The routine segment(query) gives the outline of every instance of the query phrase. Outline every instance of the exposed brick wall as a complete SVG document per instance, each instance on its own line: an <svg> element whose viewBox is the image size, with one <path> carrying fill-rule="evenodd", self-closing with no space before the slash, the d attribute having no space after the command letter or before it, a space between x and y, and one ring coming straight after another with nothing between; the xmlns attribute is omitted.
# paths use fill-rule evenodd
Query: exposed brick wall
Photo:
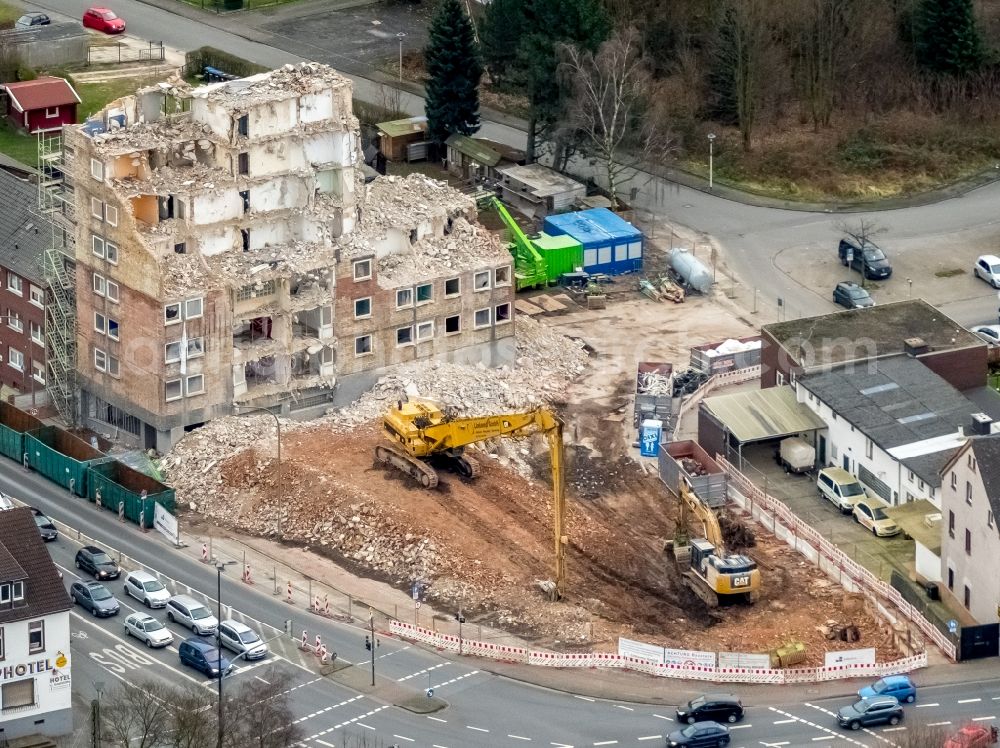
<svg viewBox="0 0 1000 748"><path fill-rule="evenodd" d="M42 286L18 275L13 271L0 266L0 315L19 314L21 319L22 331L18 332L10 326L10 320L6 318L0 319L0 382L26 393L42 390L45 386L32 378L32 361L39 361L44 368L46 357L45 348L31 341L30 331L32 322L44 331L44 306L39 306L31 302L30 289L33 284L38 289ZM10 365L10 351L11 347L23 354L24 361L21 371ZM19 295L8 288L10 274L21 278L22 293Z"/></svg>
<svg viewBox="0 0 1000 748"><path fill-rule="evenodd" d="M957 389L961 391L986 385L988 370L988 346L982 345L977 347L938 352L933 352L919 356L918 360L944 379Z"/></svg>

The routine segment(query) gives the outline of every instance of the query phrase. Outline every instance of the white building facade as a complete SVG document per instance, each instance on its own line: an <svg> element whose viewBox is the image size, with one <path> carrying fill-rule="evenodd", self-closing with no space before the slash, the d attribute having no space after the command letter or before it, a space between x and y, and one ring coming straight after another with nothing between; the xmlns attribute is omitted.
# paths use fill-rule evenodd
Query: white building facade
<svg viewBox="0 0 1000 748"><path fill-rule="evenodd" d="M72 603L40 536L29 508L19 508L0 512L0 741L32 735L57 736L72 733L72 691L69 611Z"/></svg>

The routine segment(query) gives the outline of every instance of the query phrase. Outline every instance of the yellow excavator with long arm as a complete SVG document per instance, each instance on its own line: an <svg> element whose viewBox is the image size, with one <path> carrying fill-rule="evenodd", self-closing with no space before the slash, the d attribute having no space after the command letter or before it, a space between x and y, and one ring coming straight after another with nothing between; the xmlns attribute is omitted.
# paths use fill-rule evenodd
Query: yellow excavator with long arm
<svg viewBox="0 0 1000 748"><path fill-rule="evenodd" d="M564 466L562 423L550 409L542 407L527 412L485 417L452 418L445 415L439 406L431 400L416 398L405 402L401 401L383 415L383 432L391 443L375 446L375 458L378 463L394 467L415 479L426 488L437 487L438 475L431 461L448 459L463 478L474 479L480 471L477 461L464 452L464 447L495 437L517 437L539 432L545 435L549 446L553 491L553 528L555 552L555 587L551 595L558 600L565 583L565 547L567 540L563 533L565 506Z"/></svg>
<svg viewBox="0 0 1000 748"><path fill-rule="evenodd" d="M692 591L710 607L716 607L721 603L737 602L752 603L758 598L761 583L760 574L756 561L745 555L727 555L724 549L722 533L717 516L713 510L699 499L682 478L679 488L680 512L674 539L670 546L681 570L685 582ZM692 516L701 523L704 537L689 538L688 524Z"/></svg>

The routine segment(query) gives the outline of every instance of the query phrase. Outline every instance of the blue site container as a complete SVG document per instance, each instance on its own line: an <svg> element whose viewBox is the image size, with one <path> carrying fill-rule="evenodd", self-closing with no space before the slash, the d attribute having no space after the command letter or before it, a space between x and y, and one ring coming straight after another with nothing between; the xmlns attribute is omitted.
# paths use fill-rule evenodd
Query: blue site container
<svg viewBox="0 0 1000 748"><path fill-rule="evenodd" d="M586 272L595 273L618 274L640 270L642 266L644 239L642 232L607 208L595 208L587 210L548 216L544 219L543 231L551 235L567 235L580 242L583 248L583 267Z"/></svg>

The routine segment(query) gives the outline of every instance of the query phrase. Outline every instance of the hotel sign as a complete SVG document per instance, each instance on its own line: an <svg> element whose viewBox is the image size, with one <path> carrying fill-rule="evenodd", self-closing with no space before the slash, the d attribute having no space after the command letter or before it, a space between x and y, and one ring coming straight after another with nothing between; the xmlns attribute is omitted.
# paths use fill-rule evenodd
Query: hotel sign
<svg viewBox="0 0 1000 748"><path fill-rule="evenodd" d="M68 659L64 653L59 650L54 660L50 658L35 660L24 663L0 666L0 682L30 675L35 675L50 671L57 675L57 669L67 667Z"/></svg>

